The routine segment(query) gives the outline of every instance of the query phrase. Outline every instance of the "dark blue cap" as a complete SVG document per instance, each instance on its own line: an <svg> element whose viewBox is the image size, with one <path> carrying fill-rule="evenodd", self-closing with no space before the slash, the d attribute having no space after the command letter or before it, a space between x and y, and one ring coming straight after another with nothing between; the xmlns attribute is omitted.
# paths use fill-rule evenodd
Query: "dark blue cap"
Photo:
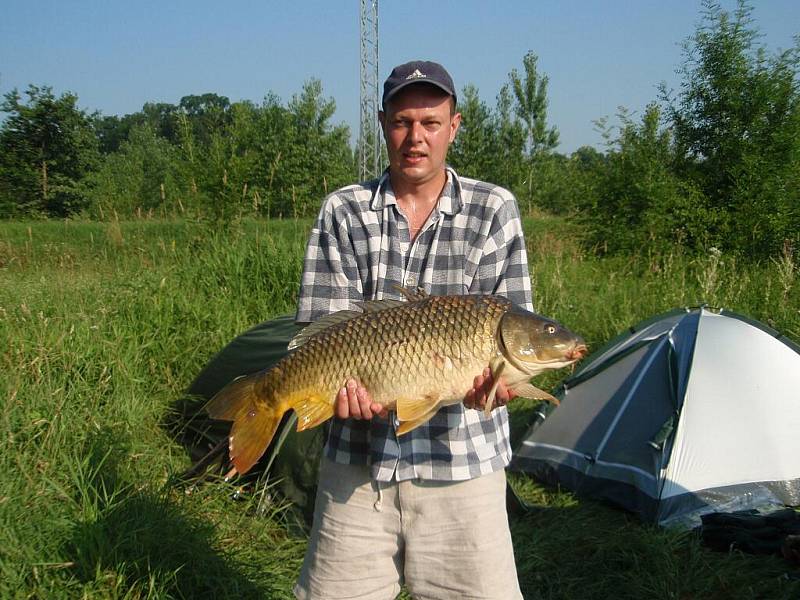
<svg viewBox="0 0 800 600"><path fill-rule="evenodd" d="M384 108L389 100L401 90L409 85L422 83L433 85L441 89L456 100L455 86L451 77L444 67L435 62L427 61L411 61L394 68L384 83L382 103Z"/></svg>

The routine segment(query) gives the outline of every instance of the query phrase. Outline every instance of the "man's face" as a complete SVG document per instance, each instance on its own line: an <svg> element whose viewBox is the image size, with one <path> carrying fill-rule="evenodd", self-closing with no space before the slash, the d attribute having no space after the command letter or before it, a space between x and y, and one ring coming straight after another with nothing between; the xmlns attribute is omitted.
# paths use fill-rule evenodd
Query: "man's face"
<svg viewBox="0 0 800 600"><path fill-rule="evenodd" d="M386 111L379 114L386 141L391 173L393 178L399 177L404 183L419 185L430 181L443 174L448 148L455 138L461 119L461 114L451 115L451 97L434 86L421 84L408 86L391 99L386 107Z"/></svg>

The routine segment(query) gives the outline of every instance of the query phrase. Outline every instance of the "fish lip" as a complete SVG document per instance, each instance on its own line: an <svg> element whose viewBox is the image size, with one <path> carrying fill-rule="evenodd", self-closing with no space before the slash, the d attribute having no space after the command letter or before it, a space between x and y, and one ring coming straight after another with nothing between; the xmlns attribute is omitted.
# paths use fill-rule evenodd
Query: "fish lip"
<svg viewBox="0 0 800 600"><path fill-rule="evenodd" d="M582 342L578 342L565 356L575 362L582 359L586 356L588 352L588 348L586 344Z"/></svg>

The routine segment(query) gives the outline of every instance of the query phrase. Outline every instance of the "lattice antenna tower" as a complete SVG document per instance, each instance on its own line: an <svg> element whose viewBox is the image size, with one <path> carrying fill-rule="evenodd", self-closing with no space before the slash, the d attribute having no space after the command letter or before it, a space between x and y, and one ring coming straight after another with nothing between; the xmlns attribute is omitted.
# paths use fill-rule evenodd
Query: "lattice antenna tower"
<svg viewBox="0 0 800 600"><path fill-rule="evenodd" d="M360 117L359 140L359 176L362 181L376 177L380 174L381 140L378 118L379 103L378 88L378 0L360 0Z"/></svg>

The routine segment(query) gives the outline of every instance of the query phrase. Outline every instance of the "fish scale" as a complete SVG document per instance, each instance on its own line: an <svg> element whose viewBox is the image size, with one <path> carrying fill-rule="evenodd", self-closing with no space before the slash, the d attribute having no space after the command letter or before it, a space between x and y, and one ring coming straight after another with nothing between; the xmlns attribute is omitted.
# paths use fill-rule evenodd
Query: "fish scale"
<svg viewBox="0 0 800 600"><path fill-rule="evenodd" d="M562 366L576 360L565 356L583 344L582 340L553 321L513 307L508 299L498 296L420 296L419 292L405 293L411 298L406 303L392 300L363 303L361 313L346 311L324 317L294 338L298 346L271 369L233 381L204 407L212 418L234 421L229 441L230 456L236 471L244 473L256 462L268 445L283 414L292 409L298 414L298 431L313 427L332 417L336 394L349 378L355 379L368 390L374 402L395 410L401 422L397 432L401 435L429 420L440 407L461 402L477 376L489 365L499 378L501 371L512 389L541 393L538 397L552 397L528 384L531 375L545 368L557 368L556 363L544 366L531 348L502 348L501 340L508 334L518 346L539 338L541 328L557 330L561 346L552 342L542 345ZM494 394L494 387L490 393L489 407Z"/></svg>

